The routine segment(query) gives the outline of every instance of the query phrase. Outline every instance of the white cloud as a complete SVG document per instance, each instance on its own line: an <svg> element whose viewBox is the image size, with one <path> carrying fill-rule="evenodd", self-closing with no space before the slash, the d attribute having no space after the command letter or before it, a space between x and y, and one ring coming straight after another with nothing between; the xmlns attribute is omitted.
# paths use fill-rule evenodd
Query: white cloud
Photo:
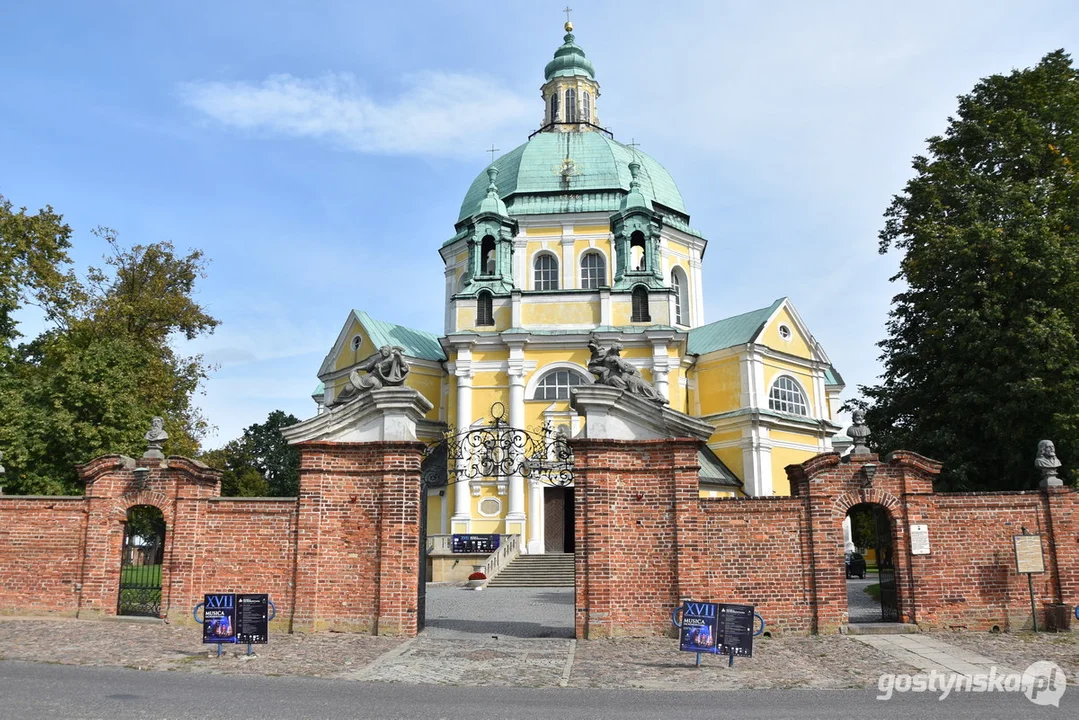
<svg viewBox="0 0 1079 720"><path fill-rule="evenodd" d="M423 154L442 155L473 154L500 129L517 125L535 109L535 103L504 89L488 78L456 73L428 72L406 77L403 82L405 90L394 99L378 99L365 92L352 74L328 74L316 79L305 79L286 74L271 76L259 83L207 81L188 82L179 85L179 97L188 105L225 124L240 129L327 140L354 151L381 154Z"/></svg>

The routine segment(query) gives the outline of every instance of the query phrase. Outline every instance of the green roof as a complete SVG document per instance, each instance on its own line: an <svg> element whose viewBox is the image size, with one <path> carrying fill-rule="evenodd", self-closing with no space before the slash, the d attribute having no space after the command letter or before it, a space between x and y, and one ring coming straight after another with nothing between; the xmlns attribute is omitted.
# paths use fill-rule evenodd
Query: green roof
<svg viewBox="0 0 1079 720"><path fill-rule="evenodd" d="M700 465L699 478L702 483L738 487L743 487L743 483L736 476L710 448L702 445L698 453L698 461Z"/></svg>
<svg viewBox="0 0 1079 720"><path fill-rule="evenodd" d="M690 329L687 350L689 354L700 355L734 346L748 343L754 341L764 324L787 298L780 298L768 307L755 310Z"/></svg>
<svg viewBox="0 0 1079 720"><path fill-rule="evenodd" d="M635 159L641 164L639 176L642 194L662 207L687 216L683 199L673 179L663 166L645 153L634 150L597 131L579 132L539 132L527 142L495 160L493 164L499 171L495 182L499 196L505 201L511 215L557 212L619 211L622 197L630 190L631 176L628 164ZM474 179L460 207L459 221L478 213L490 182L486 169ZM563 162L572 159L572 174L563 177Z"/></svg>
<svg viewBox="0 0 1079 720"><path fill-rule="evenodd" d="M325 384L320 382L312 393L312 397L316 398L325 395Z"/></svg>
<svg viewBox="0 0 1079 720"><path fill-rule="evenodd" d="M353 310L375 348L385 345L394 345L402 347L407 356L419 359L437 361L446 360L437 335L431 333L381 321L373 318L364 311Z"/></svg>
<svg viewBox="0 0 1079 720"><path fill-rule="evenodd" d="M596 75L593 63L587 59L584 52L575 42L575 36L569 31L564 37L564 43L554 52L554 58L545 66L545 80L549 81L552 77L575 76L584 76L594 80Z"/></svg>
<svg viewBox="0 0 1079 720"><path fill-rule="evenodd" d="M825 381L826 385L845 385L845 381L838 371L833 366L828 366L825 370Z"/></svg>

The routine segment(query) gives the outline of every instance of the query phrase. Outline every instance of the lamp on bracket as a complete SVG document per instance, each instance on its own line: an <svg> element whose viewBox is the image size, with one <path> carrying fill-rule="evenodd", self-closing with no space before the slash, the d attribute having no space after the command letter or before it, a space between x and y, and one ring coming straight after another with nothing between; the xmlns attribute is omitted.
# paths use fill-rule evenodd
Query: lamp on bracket
<svg viewBox="0 0 1079 720"><path fill-rule="evenodd" d="M861 485L862 488L869 489L873 487L874 478L878 468L877 463L869 462L863 465L861 472L863 477Z"/></svg>

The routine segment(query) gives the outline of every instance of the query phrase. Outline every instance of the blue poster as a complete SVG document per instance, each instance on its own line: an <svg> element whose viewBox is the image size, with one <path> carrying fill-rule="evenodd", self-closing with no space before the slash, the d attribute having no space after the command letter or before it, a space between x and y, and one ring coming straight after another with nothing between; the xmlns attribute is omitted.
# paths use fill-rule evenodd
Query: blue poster
<svg viewBox="0 0 1079 720"><path fill-rule="evenodd" d="M235 594L204 594L203 617L203 643L237 643L236 632L236 611Z"/></svg>
<svg viewBox="0 0 1079 720"><path fill-rule="evenodd" d="M681 651L715 653L717 645L717 629L718 605L714 603L688 602L683 607L681 624L680 645Z"/></svg>

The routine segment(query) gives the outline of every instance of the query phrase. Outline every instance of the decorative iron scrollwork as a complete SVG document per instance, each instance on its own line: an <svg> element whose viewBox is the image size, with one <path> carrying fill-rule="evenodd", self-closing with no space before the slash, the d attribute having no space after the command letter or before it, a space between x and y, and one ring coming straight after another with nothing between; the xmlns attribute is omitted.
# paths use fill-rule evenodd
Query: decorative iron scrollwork
<svg viewBox="0 0 1079 720"><path fill-rule="evenodd" d="M428 447L421 475L426 487L435 487L464 480L503 479L515 476L539 480L551 485L566 486L573 482L573 454L567 437L548 422L540 429L523 429L510 427L505 417L505 405L496 401L491 408L491 422L484 426L475 426L462 432L450 427L439 442Z"/></svg>

